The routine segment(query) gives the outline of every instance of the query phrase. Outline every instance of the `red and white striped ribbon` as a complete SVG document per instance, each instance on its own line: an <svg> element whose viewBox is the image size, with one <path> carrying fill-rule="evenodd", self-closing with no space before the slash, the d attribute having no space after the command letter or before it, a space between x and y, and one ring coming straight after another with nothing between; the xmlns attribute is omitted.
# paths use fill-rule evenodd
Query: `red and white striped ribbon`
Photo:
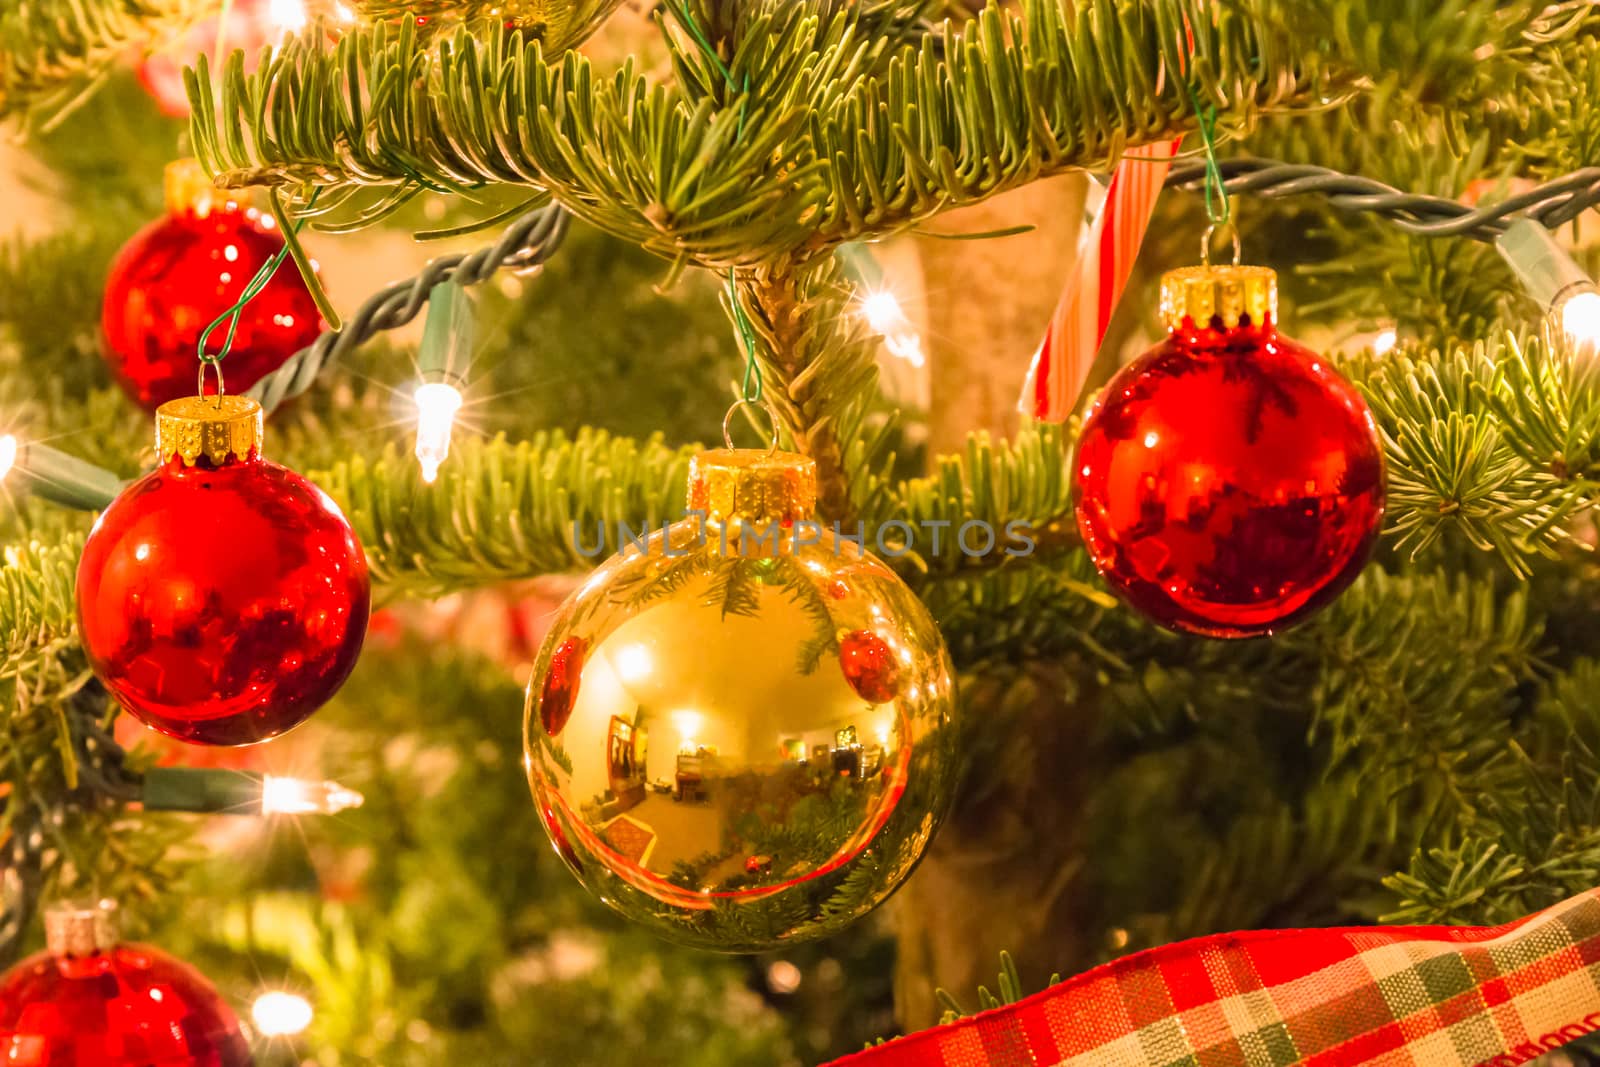
<svg viewBox="0 0 1600 1067"><path fill-rule="evenodd" d="M1182 138L1129 151L1114 171L1102 212L1096 217L1025 380L1019 410L1041 421L1061 423L1070 416L1127 281L1171 164Z"/></svg>

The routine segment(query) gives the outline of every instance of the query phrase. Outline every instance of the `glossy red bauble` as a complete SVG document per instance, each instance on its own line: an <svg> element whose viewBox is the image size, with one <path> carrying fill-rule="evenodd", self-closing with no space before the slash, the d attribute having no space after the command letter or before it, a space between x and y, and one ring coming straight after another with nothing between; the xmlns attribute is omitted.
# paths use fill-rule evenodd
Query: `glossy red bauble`
<svg viewBox="0 0 1600 1067"><path fill-rule="evenodd" d="M1076 455L1076 510L1079 528L1100 575L1132 606L1168 628L1216 637L1268 635L1305 618L1345 589L1361 571L1378 534L1384 509L1385 478L1381 444L1370 413L1358 392L1318 355L1277 333L1269 318L1224 328L1219 320L1197 328L1191 318L1111 379L1086 419Z"/></svg>
<svg viewBox="0 0 1600 1067"><path fill-rule="evenodd" d="M206 186L197 192L176 193L170 198L168 214L137 233L119 252L109 271L102 311L103 351L112 373L133 399L149 410L195 391L198 341L203 331L237 300L258 269L284 246L271 217L241 206ZM241 313L230 351L222 365L228 392L242 393L318 337L322 324L314 301L292 262L286 262ZM214 331L208 349L218 351L226 326Z"/></svg>
<svg viewBox="0 0 1600 1067"><path fill-rule="evenodd" d="M195 969L151 947L126 944L79 956L42 953L24 960L0 979L0 1062L9 1067L249 1067L254 1062L236 1015L213 986Z"/></svg>
<svg viewBox="0 0 1600 1067"><path fill-rule="evenodd" d="M896 699L900 686L900 664L893 651L881 636L869 630L857 630L844 635L839 641L841 670L852 689L863 699L872 704L884 704Z"/></svg>
<svg viewBox="0 0 1600 1067"><path fill-rule="evenodd" d="M540 704L542 723L552 739L559 736L569 720L576 701L588 643L583 637L574 636L566 639L552 652L549 667L543 684Z"/></svg>
<svg viewBox="0 0 1600 1067"><path fill-rule="evenodd" d="M299 724L333 695L353 668L365 634L371 597L365 556L353 530L330 498L299 474L261 459L253 447L247 456L214 463L202 455L192 467L176 456L123 491L97 522L84 547L76 587L81 633L93 669L121 705L148 726L190 743L246 745L277 736Z"/></svg>
<svg viewBox="0 0 1600 1067"><path fill-rule="evenodd" d="M185 119L191 113L183 72L200 53L227 55L236 50L243 52L243 72L250 75L257 67L263 48L278 42L287 27L273 17L273 0L232 0L224 9L227 21L219 28L217 16L198 21L182 20L183 28L167 38L153 39L147 43L148 54L137 66L140 80L165 115ZM219 68L212 66L213 75L220 75Z"/></svg>

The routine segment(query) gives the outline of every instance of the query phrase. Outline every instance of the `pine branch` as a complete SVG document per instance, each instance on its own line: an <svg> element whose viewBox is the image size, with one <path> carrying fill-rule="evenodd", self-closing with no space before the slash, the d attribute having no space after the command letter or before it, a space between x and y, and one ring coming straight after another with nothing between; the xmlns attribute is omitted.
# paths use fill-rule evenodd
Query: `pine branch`
<svg viewBox="0 0 1600 1067"><path fill-rule="evenodd" d="M752 273L739 275L737 297L755 332L764 383L764 396L799 451L816 461L818 472L818 511L825 520L851 524L879 499L884 486L874 473L887 440L887 425L869 433L865 419L877 385L876 342L850 307L851 293L837 264L830 258L799 274Z"/></svg>
<svg viewBox="0 0 1600 1067"><path fill-rule="evenodd" d="M84 537L76 534L55 545L32 543L8 547L0 571L0 630L5 636L0 672L26 672L29 658L46 651L53 652L60 642L74 634L76 624L75 575Z"/></svg>
<svg viewBox="0 0 1600 1067"><path fill-rule="evenodd" d="M1534 555L1550 556L1570 538L1561 521L1588 499L1588 492L1580 483L1566 483L1529 463L1526 453L1533 443L1513 444L1512 436L1518 424L1507 422L1505 416L1534 402L1508 395L1510 379L1499 370L1499 346L1481 343L1472 347L1363 356L1343 365L1366 393L1384 437L1389 480L1388 526L1397 537L1396 548L1409 548L1415 558L1448 535L1462 539L1479 550L1496 552L1514 573L1527 575ZM1580 442L1567 442L1567 448L1583 449Z"/></svg>
<svg viewBox="0 0 1600 1067"><path fill-rule="evenodd" d="M1056 555L1078 544L1071 499L1071 481L1065 430L1046 424L1025 424L1014 441L994 443L985 432L970 436L964 454L936 457L936 474L902 482L886 501L890 509L872 516L877 525L898 521L909 523L917 533L910 565L932 574L968 573ZM978 552L992 532L994 543L991 551ZM963 528L969 523L980 524L968 538ZM932 532L941 532L936 552Z"/></svg>
<svg viewBox="0 0 1600 1067"><path fill-rule="evenodd" d="M1524 590L1500 595L1491 584L1445 573L1392 576L1373 565L1350 590L1315 620L1283 637L1280 652L1305 656L1304 670L1313 678L1314 731L1331 740L1331 764L1348 766L1418 828L1437 814L1468 820L1507 783L1506 756L1515 737L1516 688L1532 680L1541 668L1542 620L1530 610Z"/></svg>
<svg viewBox="0 0 1600 1067"><path fill-rule="evenodd" d="M882 77L870 74L879 53L854 35L860 14L853 6L830 18L827 0L757 3L727 64L738 92L715 89L706 72L699 86L651 86L633 66L600 80L579 55L547 62L537 44L499 33L480 43L461 33L431 52L407 28L358 30L329 51L317 35L302 37L247 77L236 55L214 97L203 60L192 83L196 152L227 184L276 183L384 187L397 197L421 185L456 189L475 183L511 183L546 189L573 213L662 255L712 266L772 264L844 241L895 232L947 207L972 202L1050 173L1105 164L1127 145L1168 137L1192 124L1188 90L1172 72L1180 69L1239 127L1265 109L1315 108L1357 84L1350 72L1300 46L1300 37L1252 13L1186 0L1149 0L1120 6L1101 0L1070 15L1057 0L1031 0L1025 19L990 5L979 18L893 54ZM1187 58L1186 26L1195 38L1193 60Z"/></svg>
<svg viewBox="0 0 1600 1067"><path fill-rule="evenodd" d="M92 90L130 46L156 36L179 32L196 22L207 8L215 8L214 0L22 0L0 15L0 118L68 110L75 97Z"/></svg>
<svg viewBox="0 0 1600 1067"><path fill-rule="evenodd" d="M511 25L520 29L526 39L539 41L548 53L557 54L578 45L621 5L624 0L566 0L553 4L539 0L379 0L351 0L359 15L368 22L412 21L429 32L459 25L480 28L496 25Z"/></svg>
<svg viewBox="0 0 1600 1067"><path fill-rule="evenodd" d="M586 429L571 439L559 433L541 434L529 441L511 445L502 438L461 443L433 486L422 483L414 459L392 444L374 461L359 456L310 477L342 504L365 546L374 579L392 591L431 596L466 585L580 569L617 550L617 522L654 527L682 517L690 449L670 449L657 438L637 442Z"/></svg>

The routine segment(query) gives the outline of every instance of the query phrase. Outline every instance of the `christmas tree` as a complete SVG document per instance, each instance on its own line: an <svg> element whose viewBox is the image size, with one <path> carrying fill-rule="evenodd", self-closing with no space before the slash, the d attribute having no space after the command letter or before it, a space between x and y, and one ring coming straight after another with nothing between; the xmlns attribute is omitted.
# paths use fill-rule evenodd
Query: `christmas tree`
<svg viewBox="0 0 1600 1067"><path fill-rule="evenodd" d="M1600 627L1591 592L1600 484L1600 302L1591 209L1599 204L1600 10L1588 2L1301 0L19 0L0 8L0 534L0 857L0 1059L26 1064L814 1064L857 1053L872 1063L1600 1064Z"/></svg>

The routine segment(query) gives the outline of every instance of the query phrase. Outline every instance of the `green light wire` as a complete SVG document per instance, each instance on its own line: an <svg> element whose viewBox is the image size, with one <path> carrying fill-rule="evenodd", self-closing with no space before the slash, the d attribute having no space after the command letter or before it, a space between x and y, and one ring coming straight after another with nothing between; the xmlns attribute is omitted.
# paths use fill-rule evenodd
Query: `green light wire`
<svg viewBox="0 0 1600 1067"><path fill-rule="evenodd" d="M746 72L741 85L736 83L732 72L722 60L683 0L665 0L662 7L680 23L706 57L723 77L728 90L741 93L735 138L742 138L745 125L750 75ZM755 330L743 308L736 287L736 271L731 267L727 274L727 292L746 359L742 387L742 400L748 403L759 403L763 394L763 376L757 359Z"/></svg>
<svg viewBox="0 0 1600 1067"><path fill-rule="evenodd" d="M1227 225L1231 219L1231 202L1223 180L1218 159L1215 136L1217 109L1215 105L1203 109L1198 93L1191 81L1185 78L1184 84L1197 120L1205 152L1205 204L1208 220L1215 228Z"/></svg>
<svg viewBox="0 0 1600 1067"><path fill-rule="evenodd" d="M290 253L289 241L285 240L284 246L260 267L241 293L239 299L210 323L200 336L197 343L197 357L200 363L218 366L230 353L242 312L249 302L261 293ZM207 353L207 348L210 337L225 321L229 324L220 351L214 354ZM308 208L314 204L321 190L314 191L307 204ZM297 234L305 222L304 217L296 221L293 230Z"/></svg>

